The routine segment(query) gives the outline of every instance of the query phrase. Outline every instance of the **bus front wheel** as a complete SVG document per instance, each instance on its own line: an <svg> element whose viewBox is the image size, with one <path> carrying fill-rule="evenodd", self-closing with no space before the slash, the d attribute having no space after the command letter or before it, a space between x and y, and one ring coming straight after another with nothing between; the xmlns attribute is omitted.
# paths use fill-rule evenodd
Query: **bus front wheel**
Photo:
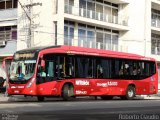
<svg viewBox="0 0 160 120"><path fill-rule="evenodd" d="M122 99L132 100L135 96L135 87L133 86L128 86L126 93L126 95L121 97L123 98Z"/></svg>
<svg viewBox="0 0 160 120"><path fill-rule="evenodd" d="M67 101L68 100L72 100L74 97L74 90L73 85L67 84L66 83L63 87L62 92L62 96L63 100Z"/></svg>

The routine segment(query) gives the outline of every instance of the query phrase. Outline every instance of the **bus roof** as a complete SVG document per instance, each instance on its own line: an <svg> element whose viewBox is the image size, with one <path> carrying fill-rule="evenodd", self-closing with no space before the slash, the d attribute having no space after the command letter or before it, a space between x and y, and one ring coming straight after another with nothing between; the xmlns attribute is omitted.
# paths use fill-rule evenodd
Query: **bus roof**
<svg viewBox="0 0 160 120"><path fill-rule="evenodd" d="M39 47L34 47L20 50L15 53L18 53L29 52L33 51L36 52L49 48L57 48L62 46L37 46Z"/></svg>
<svg viewBox="0 0 160 120"><path fill-rule="evenodd" d="M99 49L91 48L86 48L82 47L72 46L58 45L60 46L45 46L35 47L27 49L25 49L15 52L18 53L35 52L46 51L46 53L49 49L50 53L55 52L55 50L60 51L62 51L58 53L78 54L84 55L99 56L104 56L115 57L120 58L135 59L148 60L155 61L155 59L148 57L143 57L145 56L130 53L120 52L108 50Z"/></svg>

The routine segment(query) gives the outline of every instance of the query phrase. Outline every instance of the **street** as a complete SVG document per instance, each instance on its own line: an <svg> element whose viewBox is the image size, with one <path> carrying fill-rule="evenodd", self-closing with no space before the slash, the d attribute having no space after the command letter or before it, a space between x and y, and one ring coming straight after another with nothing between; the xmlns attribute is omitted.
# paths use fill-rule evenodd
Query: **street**
<svg viewBox="0 0 160 120"><path fill-rule="evenodd" d="M81 98L71 101L65 101L54 99L56 100L48 100L44 102L31 101L27 101L1 102L0 105L0 112L1 116L0 118L3 120L26 120L30 119L30 120L34 119L41 120L109 120L107 119L112 120L122 119L123 120L134 119L145 120L143 119L150 120L159 120L160 118L160 99L145 99L125 100L116 99L112 100L99 100L101 99L96 100L87 98Z"/></svg>

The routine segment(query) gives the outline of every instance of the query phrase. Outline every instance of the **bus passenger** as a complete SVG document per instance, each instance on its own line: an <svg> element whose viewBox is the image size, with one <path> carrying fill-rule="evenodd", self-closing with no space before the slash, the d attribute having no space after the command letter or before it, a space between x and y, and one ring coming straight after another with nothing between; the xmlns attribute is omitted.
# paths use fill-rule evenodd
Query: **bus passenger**
<svg viewBox="0 0 160 120"><path fill-rule="evenodd" d="M137 70L135 66L133 69L133 75L137 75Z"/></svg>
<svg viewBox="0 0 160 120"><path fill-rule="evenodd" d="M119 74L119 75L123 75L123 69L120 69Z"/></svg>
<svg viewBox="0 0 160 120"><path fill-rule="evenodd" d="M46 77L46 75L45 68L42 68L40 74L41 77Z"/></svg>

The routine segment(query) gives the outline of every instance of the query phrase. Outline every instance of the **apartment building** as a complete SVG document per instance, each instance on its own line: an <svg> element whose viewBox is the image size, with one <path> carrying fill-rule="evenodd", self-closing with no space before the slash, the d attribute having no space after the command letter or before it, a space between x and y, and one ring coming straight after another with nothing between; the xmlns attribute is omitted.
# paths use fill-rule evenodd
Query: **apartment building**
<svg viewBox="0 0 160 120"><path fill-rule="evenodd" d="M17 47L17 17L18 19L17 14L17 0L1 0L0 3L0 65L1 67L2 60L4 57L14 55L12 54L16 51Z"/></svg>
<svg viewBox="0 0 160 120"><path fill-rule="evenodd" d="M44 0L19 0L18 7L16 6L17 0L3 0L0 4L0 26L3 30L0 29L0 40L4 42L5 46L0 48L0 56L4 56L12 54L14 51L29 47L49 45L68 45L102 49L134 53L146 56L155 58L159 63L159 70L160 68L160 61L159 57L160 53L160 0ZM5 38L1 38L1 33L6 33ZM8 28L10 32L10 35L8 35Z"/></svg>

